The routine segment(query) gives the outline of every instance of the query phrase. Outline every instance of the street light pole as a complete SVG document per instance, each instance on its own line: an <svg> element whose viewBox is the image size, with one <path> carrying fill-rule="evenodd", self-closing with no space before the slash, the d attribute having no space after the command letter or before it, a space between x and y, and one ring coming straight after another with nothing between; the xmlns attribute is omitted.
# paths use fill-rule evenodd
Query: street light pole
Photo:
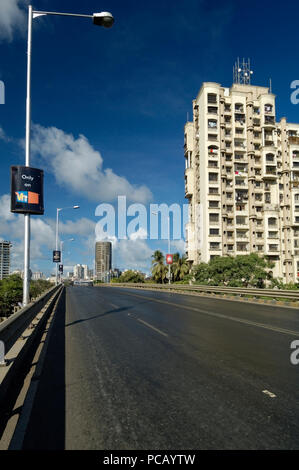
<svg viewBox="0 0 299 470"><path fill-rule="evenodd" d="M62 240L60 242L61 261L61 265L63 266L63 244L66 242ZM74 238L70 238L72 239L66 240L69 241L74 241ZM62 277L62 275L59 276Z"/></svg>
<svg viewBox="0 0 299 470"><path fill-rule="evenodd" d="M170 218L168 214L168 252L170 255ZM168 274L169 280L169 284L171 284L171 266L169 263Z"/></svg>
<svg viewBox="0 0 299 470"><path fill-rule="evenodd" d="M30 164L31 125L31 63L32 41L32 7L30 4L28 12L28 30L27 63L27 87L26 110L26 128L25 151L25 166L29 168ZM23 306L29 305L30 297L30 280L29 276L30 264L30 215L25 213L24 218L24 267L23 290Z"/></svg>
<svg viewBox="0 0 299 470"><path fill-rule="evenodd" d="M33 10L32 5L28 5L28 35L27 58L27 87L26 110L26 127L25 150L25 166L30 167L30 155L31 133L31 67L32 45L32 20L38 16L51 15L67 16L80 17L92 19L94 25L102 26L109 29L114 23L114 18L110 12L105 12L95 13L92 15L86 15L67 13L37 11ZM24 268L23 291L23 306L29 305L30 297L30 278L29 274L30 270L30 214L24 214Z"/></svg>
<svg viewBox="0 0 299 470"><path fill-rule="evenodd" d="M56 246L55 250L58 251L59 235L58 236L59 232L59 212L66 209L78 209L81 207L77 205L75 205L75 206L63 208L57 208L56 223L56 242L55 246ZM58 285L58 263L56 263L56 285Z"/></svg>

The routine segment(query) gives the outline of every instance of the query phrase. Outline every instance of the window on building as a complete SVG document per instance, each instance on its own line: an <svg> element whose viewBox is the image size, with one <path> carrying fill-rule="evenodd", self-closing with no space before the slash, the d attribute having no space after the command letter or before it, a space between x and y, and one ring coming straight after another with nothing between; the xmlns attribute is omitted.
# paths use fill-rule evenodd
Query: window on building
<svg viewBox="0 0 299 470"><path fill-rule="evenodd" d="M208 93L208 103L211 104L216 104L217 102L217 95L213 93Z"/></svg>
<svg viewBox="0 0 299 470"><path fill-rule="evenodd" d="M211 213L210 215L209 213L209 222L212 223L219 223L219 214L215 213Z"/></svg>
<svg viewBox="0 0 299 470"><path fill-rule="evenodd" d="M209 176L209 181L212 182L218 182L218 173L211 173L210 171Z"/></svg>
<svg viewBox="0 0 299 470"><path fill-rule="evenodd" d="M220 250L220 243L218 242L210 242L210 250L216 251Z"/></svg>
<svg viewBox="0 0 299 470"><path fill-rule="evenodd" d="M209 119L208 122L208 127L213 129L217 129L217 120L213 119Z"/></svg>
<svg viewBox="0 0 299 470"><path fill-rule="evenodd" d="M219 208L219 201L209 201L209 208Z"/></svg>
<svg viewBox="0 0 299 470"><path fill-rule="evenodd" d="M271 226L277 226L277 219L275 217L271 217L269 218L268 219L268 225Z"/></svg>

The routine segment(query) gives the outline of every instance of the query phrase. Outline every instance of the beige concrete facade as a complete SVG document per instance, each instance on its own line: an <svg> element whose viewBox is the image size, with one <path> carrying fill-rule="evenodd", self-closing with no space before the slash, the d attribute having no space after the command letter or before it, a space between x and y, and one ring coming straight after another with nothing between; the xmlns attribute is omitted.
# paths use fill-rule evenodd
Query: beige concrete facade
<svg viewBox="0 0 299 470"><path fill-rule="evenodd" d="M185 196L189 201L189 221L186 227L187 253L188 258L192 263L207 262L214 256L233 256L255 252L269 257L274 263L273 276L281 278L285 282L295 282L299 276L299 124L287 123L285 117L277 124L275 109L275 97L268 88L249 85L233 84L231 88L225 88L216 83L206 82L202 86L197 97L193 102L193 122L186 122L184 140L185 168Z"/></svg>

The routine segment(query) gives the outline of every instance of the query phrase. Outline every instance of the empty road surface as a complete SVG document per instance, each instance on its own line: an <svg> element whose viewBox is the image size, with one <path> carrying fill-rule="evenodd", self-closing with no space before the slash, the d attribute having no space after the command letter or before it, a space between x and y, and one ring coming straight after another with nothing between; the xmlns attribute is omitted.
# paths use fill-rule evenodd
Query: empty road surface
<svg viewBox="0 0 299 470"><path fill-rule="evenodd" d="M35 398L23 443L23 449L165 450L170 449L299 449L299 367L290 363L290 343L299 338L299 312L294 309L279 308L193 296L111 287L69 287L66 291L65 308L60 308L55 318L42 374L38 377Z"/></svg>

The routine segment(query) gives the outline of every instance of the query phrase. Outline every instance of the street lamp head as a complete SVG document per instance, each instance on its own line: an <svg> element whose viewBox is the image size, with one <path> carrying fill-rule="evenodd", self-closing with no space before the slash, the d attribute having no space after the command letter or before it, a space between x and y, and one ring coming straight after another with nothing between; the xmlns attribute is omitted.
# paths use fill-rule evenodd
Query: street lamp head
<svg viewBox="0 0 299 470"><path fill-rule="evenodd" d="M77 205L72 207L74 208L72 209L79 209L81 207Z"/></svg>
<svg viewBox="0 0 299 470"><path fill-rule="evenodd" d="M101 12L99 13L94 13L93 16L93 23L96 25L103 26L107 28L113 27L112 26L114 22L114 19L111 13L109 12Z"/></svg>

